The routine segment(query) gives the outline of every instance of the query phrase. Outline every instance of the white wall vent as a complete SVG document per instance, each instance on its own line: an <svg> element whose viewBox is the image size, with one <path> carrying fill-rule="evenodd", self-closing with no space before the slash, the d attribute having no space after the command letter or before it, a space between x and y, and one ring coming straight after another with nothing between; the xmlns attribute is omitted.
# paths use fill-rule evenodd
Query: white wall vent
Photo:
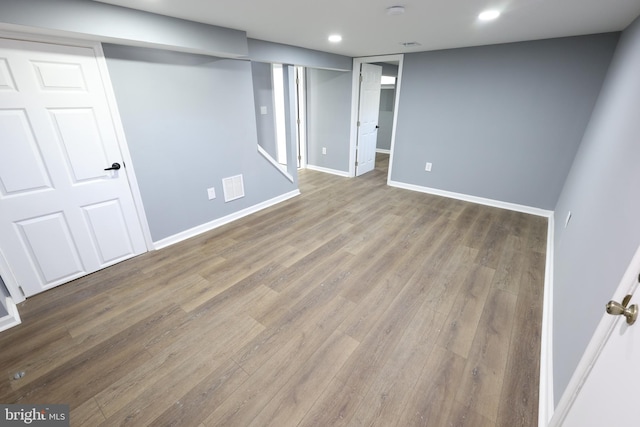
<svg viewBox="0 0 640 427"><path fill-rule="evenodd" d="M225 202L228 202L245 196L244 189L243 178L243 174L234 176L222 179L223 186Z"/></svg>

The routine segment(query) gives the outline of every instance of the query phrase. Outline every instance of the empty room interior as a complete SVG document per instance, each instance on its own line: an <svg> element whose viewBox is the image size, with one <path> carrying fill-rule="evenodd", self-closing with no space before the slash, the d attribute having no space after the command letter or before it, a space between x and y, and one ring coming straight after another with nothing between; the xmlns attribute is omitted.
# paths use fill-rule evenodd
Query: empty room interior
<svg viewBox="0 0 640 427"><path fill-rule="evenodd" d="M640 336L634 292L640 280L640 0L492 1L342 1L0 0L0 368L0 425L59 404L67 426L98 426L602 426L633 404Z"/></svg>

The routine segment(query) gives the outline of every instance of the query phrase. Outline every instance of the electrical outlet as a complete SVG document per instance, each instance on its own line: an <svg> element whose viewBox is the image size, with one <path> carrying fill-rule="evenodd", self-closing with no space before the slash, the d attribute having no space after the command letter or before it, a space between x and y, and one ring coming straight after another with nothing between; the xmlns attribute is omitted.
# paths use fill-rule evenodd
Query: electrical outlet
<svg viewBox="0 0 640 427"><path fill-rule="evenodd" d="M261 106L260 109L260 113L261 115L265 115L268 114L267 106Z"/></svg>
<svg viewBox="0 0 640 427"><path fill-rule="evenodd" d="M327 150L326 147L322 147L322 154L325 155L327 154Z"/></svg>
<svg viewBox="0 0 640 427"><path fill-rule="evenodd" d="M432 169L432 164L431 162L427 162L425 167L425 171L426 171L430 172Z"/></svg>
<svg viewBox="0 0 640 427"><path fill-rule="evenodd" d="M212 200L216 198L215 189L214 187L210 187L212 188L208 188L207 191L209 200Z"/></svg>

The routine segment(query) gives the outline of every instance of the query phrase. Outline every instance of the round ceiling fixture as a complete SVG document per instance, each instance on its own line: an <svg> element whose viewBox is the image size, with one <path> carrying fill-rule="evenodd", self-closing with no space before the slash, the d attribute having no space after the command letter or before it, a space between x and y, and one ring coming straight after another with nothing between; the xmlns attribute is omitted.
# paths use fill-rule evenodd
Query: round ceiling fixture
<svg viewBox="0 0 640 427"><path fill-rule="evenodd" d="M405 12L405 8L402 6L392 6L386 9L389 16L390 15L401 15Z"/></svg>
<svg viewBox="0 0 640 427"><path fill-rule="evenodd" d="M485 11L484 11L478 15L478 19L484 21L488 21L493 20L499 17L500 15L500 11L496 10L487 10Z"/></svg>
<svg viewBox="0 0 640 427"><path fill-rule="evenodd" d="M329 42L336 43L338 43L342 41L342 36L337 34L333 34L328 37Z"/></svg>

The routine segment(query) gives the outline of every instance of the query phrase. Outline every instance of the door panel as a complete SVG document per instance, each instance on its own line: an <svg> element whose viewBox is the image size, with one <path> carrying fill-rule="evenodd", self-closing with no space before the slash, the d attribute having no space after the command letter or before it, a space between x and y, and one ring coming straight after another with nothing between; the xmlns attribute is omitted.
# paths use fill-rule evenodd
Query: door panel
<svg viewBox="0 0 640 427"><path fill-rule="evenodd" d="M46 285L56 284L74 278L84 270L65 217L61 211L47 215L43 215L33 219L16 222L25 252L30 262L36 269L40 276L41 282Z"/></svg>
<svg viewBox="0 0 640 427"><path fill-rule="evenodd" d="M104 171L114 162L123 162L99 67L93 49L0 39L0 192L0 247L19 286L30 296L146 251L146 246L134 204L125 167L115 171Z"/></svg>
<svg viewBox="0 0 640 427"><path fill-rule="evenodd" d="M109 165L102 139L95 119L93 109L73 109L49 110L59 142L63 148L68 168L71 173L72 182L77 183L84 181L103 178L110 174L103 169Z"/></svg>
<svg viewBox="0 0 640 427"><path fill-rule="evenodd" d="M85 79L83 74L81 65L77 63L42 62L43 61L31 61L37 75L41 90L45 90L66 91L70 90L81 91L86 91L87 87Z"/></svg>
<svg viewBox="0 0 640 427"><path fill-rule="evenodd" d="M4 59L0 59L0 91L5 92L16 92L16 86L14 81L9 70L8 62Z"/></svg>
<svg viewBox="0 0 640 427"><path fill-rule="evenodd" d="M5 139L2 143L3 151L10 152L11 156L0 156L0 190L3 196L7 196L11 194L44 188L51 188L51 183L31 128L27 118L25 110L0 110L0 135Z"/></svg>
<svg viewBox="0 0 640 427"><path fill-rule="evenodd" d="M83 206L82 208L94 242L94 246L98 249L98 254L100 258L100 264L104 265L125 257L134 251L130 239L123 239L119 236L127 236L127 230L126 223L120 202L117 199L99 203L89 206Z"/></svg>
<svg viewBox="0 0 640 427"><path fill-rule="evenodd" d="M375 160L377 137L381 83L382 67L376 65L363 63L361 66L361 73L362 79L360 88L359 119L360 124L358 128L357 161L356 175L359 176L374 169L375 165Z"/></svg>

